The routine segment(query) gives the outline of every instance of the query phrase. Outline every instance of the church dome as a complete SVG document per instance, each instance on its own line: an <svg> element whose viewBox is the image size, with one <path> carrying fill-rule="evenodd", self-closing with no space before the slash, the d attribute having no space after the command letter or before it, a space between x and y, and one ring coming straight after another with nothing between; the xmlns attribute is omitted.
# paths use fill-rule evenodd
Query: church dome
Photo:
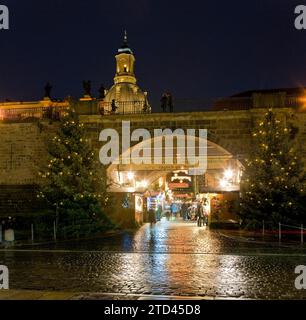
<svg viewBox="0 0 306 320"><path fill-rule="evenodd" d="M109 91L108 91L104 100L104 101L108 102L112 102L112 100L128 102L141 101L145 102L147 99L147 94L142 91L137 85L129 83L119 83L114 85L113 85Z"/></svg>
<svg viewBox="0 0 306 320"><path fill-rule="evenodd" d="M134 73L135 59L134 55L127 42L127 35L125 32L124 41L116 56L116 72L114 80L114 85L108 90L102 103L103 110L104 112L119 113L141 113L150 111L150 107L148 102L147 93L142 91L137 84L137 80Z"/></svg>

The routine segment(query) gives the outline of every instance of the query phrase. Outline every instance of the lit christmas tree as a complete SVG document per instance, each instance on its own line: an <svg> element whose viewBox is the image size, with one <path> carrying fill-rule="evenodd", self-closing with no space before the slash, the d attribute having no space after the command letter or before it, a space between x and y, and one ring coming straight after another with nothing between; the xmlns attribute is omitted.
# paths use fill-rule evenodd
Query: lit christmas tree
<svg viewBox="0 0 306 320"><path fill-rule="evenodd" d="M241 183L241 194L240 213L244 223L250 226L257 226L264 221L269 222L276 226L279 222L294 223L299 223L306 222L305 183L305 176L303 164L294 143L294 133L292 128L287 127L278 120L273 112L269 111L265 116L264 120L260 123L258 128L253 134L253 140L250 158L246 160L245 168Z"/></svg>
<svg viewBox="0 0 306 320"><path fill-rule="evenodd" d="M102 206L106 205L108 200L105 183L103 176L98 175L94 172L95 154L91 149L88 141L85 137L85 129L83 124L79 122L77 115L71 108L61 118L58 132L51 140L48 145L48 149L50 157L47 169L43 172L38 173L46 181L38 197L45 199L48 205L55 214L57 229L59 234L64 234L69 237L77 237L91 234L110 227L110 222L103 213ZM95 192L99 189L99 193Z"/></svg>

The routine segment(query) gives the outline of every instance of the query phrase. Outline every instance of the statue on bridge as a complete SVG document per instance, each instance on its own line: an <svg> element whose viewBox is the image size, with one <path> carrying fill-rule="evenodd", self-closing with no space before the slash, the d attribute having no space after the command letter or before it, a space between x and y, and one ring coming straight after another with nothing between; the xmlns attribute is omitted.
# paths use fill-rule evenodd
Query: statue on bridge
<svg viewBox="0 0 306 320"><path fill-rule="evenodd" d="M99 99L102 99L102 101L105 97L105 88L103 84L102 84L99 89Z"/></svg>
<svg viewBox="0 0 306 320"><path fill-rule="evenodd" d="M83 86L84 92L84 96L91 96L91 82L92 81L88 80L89 81L83 80Z"/></svg>
<svg viewBox="0 0 306 320"><path fill-rule="evenodd" d="M44 88L45 91L44 98L48 98L51 99L51 92L53 87L52 86L48 81Z"/></svg>

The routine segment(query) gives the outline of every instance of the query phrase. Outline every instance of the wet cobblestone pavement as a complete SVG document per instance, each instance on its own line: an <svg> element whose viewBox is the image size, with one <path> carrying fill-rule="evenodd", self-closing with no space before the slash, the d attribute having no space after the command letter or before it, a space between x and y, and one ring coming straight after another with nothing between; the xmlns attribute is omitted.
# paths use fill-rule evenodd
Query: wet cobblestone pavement
<svg viewBox="0 0 306 320"><path fill-rule="evenodd" d="M294 270L297 265L306 264L306 249L298 246L281 246L277 244L255 243L228 238L216 232L198 228L194 224L179 222L164 222L154 226L146 225L137 231L102 239L27 247L21 249L0 251L0 264L8 265L10 272L10 289L57 291L89 292L88 298L95 298L94 293L107 293L114 296L124 294L139 296L173 296L219 298L261 299L306 299L306 290L296 290L294 284L295 277Z"/></svg>

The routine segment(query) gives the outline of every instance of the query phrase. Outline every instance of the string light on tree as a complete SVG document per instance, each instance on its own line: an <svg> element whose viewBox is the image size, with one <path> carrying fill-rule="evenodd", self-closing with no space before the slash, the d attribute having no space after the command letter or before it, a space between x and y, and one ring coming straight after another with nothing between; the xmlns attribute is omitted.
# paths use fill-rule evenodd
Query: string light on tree
<svg viewBox="0 0 306 320"><path fill-rule="evenodd" d="M246 159L246 164L241 183L241 216L245 223L261 224L263 220L272 222L277 224L281 221L292 222L296 221L300 223L306 220L305 203L304 184L305 186L305 176L303 169L303 165L297 154L297 150L294 144L292 137L291 131L287 125L277 119L275 114L271 110L265 114L264 120L259 122L257 130L252 134L253 140L250 158L255 160Z"/></svg>
<svg viewBox="0 0 306 320"><path fill-rule="evenodd" d="M108 197L107 197L105 180L100 177L96 178L94 172L95 161L94 160L94 153L85 137L85 130L83 124L80 124L77 115L71 108L60 121L59 129L57 133L49 143L48 148L50 159L46 166L48 170L39 173L39 177L47 181L43 185L42 190L38 193L38 197L46 200L46 204L54 210L54 216L57 225L62 226L76 227L76 232L83 232L83 225L90 228L97 229L96 223L100 223L104 221L104 225L111 225L102 210L102 204L107 206Z"/></svg>

